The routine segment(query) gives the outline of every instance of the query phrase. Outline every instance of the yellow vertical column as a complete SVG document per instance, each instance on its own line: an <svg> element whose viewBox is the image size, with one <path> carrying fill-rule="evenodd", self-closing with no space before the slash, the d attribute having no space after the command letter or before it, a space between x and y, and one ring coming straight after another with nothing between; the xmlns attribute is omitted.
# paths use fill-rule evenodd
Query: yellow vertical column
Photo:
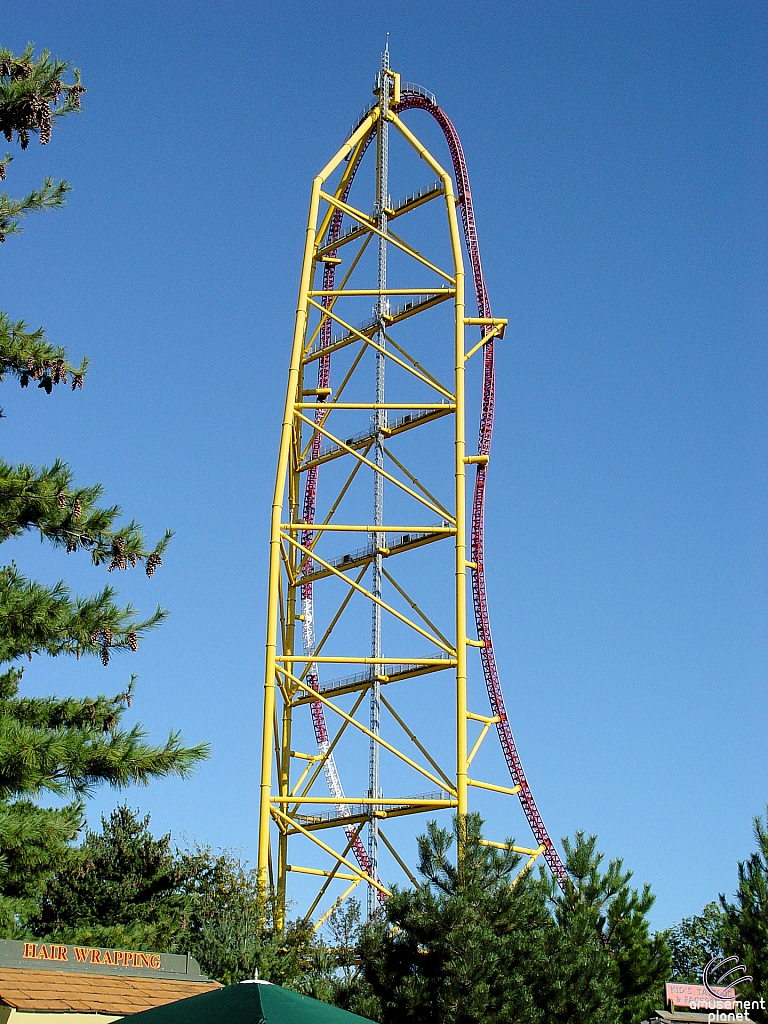
<svg viewBox="0 0 768 1024"><path fill-rule="evenodd" d="M467 538L466 519L465 352L464 327L465 305L464 288L465 284L454 198L452 192L446 194L454 253L458 250L458 260L456 269L455 330L455 396L456 402L455 431L456 567L456 599L457 713L457 766L456 770L458 813L462 817L468 812L467 783L468 774L467 753Z"/></svg>
<svg viewBox="0 0 768 1024"><path fill-rule="evenodd" d="M293 438L294 420L301 378L302 353L308 320L309 296L312 280L321 188L325 181L371 129L378 116L378 109L374 109L313 181L290 365L270 526L269 582L260 794L259 831L257 867L259 883L267 892L270 837L270 804L272 781L272 734L276 705L276 677L279 610L279 583L281 570L280 527ZM283 861L288 852L284 846Z"/></svg>
<svg viewBox="0 0 768 1024"><path fill-rule="evenodd" d="M299 397L298 392L303 342L306 332L308 313L308 292L310 291L322 176L317 176L313 182L307 228L299 298L296 315L289 378L284 413L275 489L272 508L270 541L269 588L266 653L264 710L260 796L259 838L257 867L259 883L266 891L269 852L270 806L272 775L272 732L276 706L275 679L277 659L277 639L279 612L280 542L280 529L286 480L293 441L295 406Z"/></svg>

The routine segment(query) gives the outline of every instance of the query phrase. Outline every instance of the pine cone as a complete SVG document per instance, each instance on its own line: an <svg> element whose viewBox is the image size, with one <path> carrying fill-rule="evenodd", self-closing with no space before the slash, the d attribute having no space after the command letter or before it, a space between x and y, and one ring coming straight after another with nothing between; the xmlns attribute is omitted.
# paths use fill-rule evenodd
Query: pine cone
<svg viewBox="0 0 768 1024"><path fill-rule="evenodd" d="M157 552L152 552L147 559L146 566L146 575L151 578L157 567L162 565L162 561L161 558Z"/></svg>
<svg viewBox="0 0 768 1024"><path fill-rule="evenodd" d="M126 640L127 638L128 645L131 651L135 653L138 649L138 641L137 636L135 632L132 631L127 634Z"/></svg>
<svg viewBox="0 0 768 1024"><path fill-rule="evenodd" d="M80 519L82 512L81 504L78 498L76 498L73 505L72 514L72 518L76 521Z"/></svg>
<svg viewBox="0 0 768 1024"><path fill-rule="evenodd" d="M51 124L50 111L46 103L45 110L45 114L42 115L40 119L40 130L39 135L41 145L45 145L50 141L51 135Z"/></svg>
<svg viewBox="0 0 768 1024"><path fill-rule="evenodd" d="M110 647L112 639L112 635L111 631L107 626L102 632L104 643L104 647Z"/></svg>
<svg viewBox="0 0 768 1024"><path fill-rule="evenodd" d="M97 641L101 633L100 629L92 632L89 636L89 644L93 644Z"/></svg>
<svg viewBox="0 0 768 1024"><path fill-rule="evenodd" d="M57 497L57 504L60 509L65 509L67 502L67 497L64 492L60 492Z"/></svg>
<svg viewBox="0 0 768 1024"><path fill-rule="evenodd" d="M105 667L109 664L110 656L109 650L105 645L101 651L101 659L102 663Z"/></svg>

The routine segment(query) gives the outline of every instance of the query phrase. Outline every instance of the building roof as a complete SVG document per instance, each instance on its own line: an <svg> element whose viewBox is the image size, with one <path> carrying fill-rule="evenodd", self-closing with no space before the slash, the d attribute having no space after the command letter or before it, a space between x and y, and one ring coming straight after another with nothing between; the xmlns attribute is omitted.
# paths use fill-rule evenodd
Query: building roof
<svg viewBox="0 0 768 1024"><path fill-rule="evenodd" d="M655 1015L650 1021L643 1024L655 1024L662 1021L666 1024L708 1024L711 1011L696 1012L656 1010ZM720 1010L721 1018L724 1019L729 1013L734 1014L734 1010ZM742 1024L754 1024L749 1017L742 1014Z"/></svg>
<svg viewBox="0 0 768 1024"><path fill-rule="evenodd" d="M219 983L212 981L187 981L131 976L118 976L90 973L59 972L50 970L0 968L0 1003L23 1012L86 1012L116 1015L129 1015L223 987Z"/></svg>

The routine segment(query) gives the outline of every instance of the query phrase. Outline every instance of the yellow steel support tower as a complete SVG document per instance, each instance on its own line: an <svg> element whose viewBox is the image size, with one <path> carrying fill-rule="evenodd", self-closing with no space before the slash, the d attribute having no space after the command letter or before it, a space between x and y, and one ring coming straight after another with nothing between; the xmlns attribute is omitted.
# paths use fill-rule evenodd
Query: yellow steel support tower
<svg viewBox="0 0 768 1024"><path fill-rule="evenodd" d="M465 329L468 324L501 334L506 320L481 321L466 316L463 251L452 177L394 112L400 89L399 76L387 69L379 77L379 101L313 181L271 518L268 611L260 799L258 870L262 885L274 887L282 914L290 871L317 879L317 892L308 910L323 919L361 883L384 898L388 887L366 857L360 835L376 821L376 832L396 864L414 881L405 857L383 829L389 819L453 809L466 815L471 786L512 798L520 788L469 777L470 764L496 718L467 709L467 653L482 643L467 636L467 466L488 457L466 454L465 364L483 343L466 350ZM438 181L383 211L364 212L347 199L350 182L369 142L378 134L378 154L385 123L428 167ZM436 673L450 673L455 681L454 700L438 712L455 733L455 760L451 768L418 737L414 725L386 694L391 684L427 686ZM446 553L452 547L453 619L451 630L439 631L432 614L409 595L410 581L396 575L397 556L434 542ZM444 383L394 338L399 324L444 303L452 305L453 380ZM433 455L453 473L452 500L441 502L391 450L394 437L428 430L445 417L453 417L453 439ZM335 766L344 742L356 733L407 772L429 784L429 793L371 792L360 764ZM430 261L403 237L408 214L434 199L444 204L450 262L446 268ZM379 475L383 485L413 510L409 518L382 522L349 515L346 501L359 472ZM387 400L354 396L366 353L385 359L412 387L404 398L389 379ZM343 630L345 615L354 599L377 607L382 620L384 653L371 657L368 640ZM362 257L369 242L382 240L414 275L406 285L386 286ZM319 466L349 467L326 486L325 515L304 521L302 496L309 471ZM299 715L308 717L314 703L329 732L316 749L295 750L294 737ZM343 352L350 364L335 388L315 386L308 376L321 358ZM323 586L336 588L325 602L327 629L307 650L308 623ZM372 730L363 718L375 682L388 725ZM355 327L346 306L362 299L377 303L372 320ZM347 416L370 414L372 429L350 436ZM377 563L389 589L379 597L365 579ZM342 213L346 228L329 240L329 225ZM324 289L323 274L332 265L341 282ZM318 683L321 674L344 669L353 675ZM397 624L398 648L390 647L386 622ZM542 849L517 848L532 864ZM375 444L383 444L384 461L372 456ZM294 848L308 864L291 861ZM358 791L341 793L342 782ZM470 747L469 731L480 729Z"/></svg>

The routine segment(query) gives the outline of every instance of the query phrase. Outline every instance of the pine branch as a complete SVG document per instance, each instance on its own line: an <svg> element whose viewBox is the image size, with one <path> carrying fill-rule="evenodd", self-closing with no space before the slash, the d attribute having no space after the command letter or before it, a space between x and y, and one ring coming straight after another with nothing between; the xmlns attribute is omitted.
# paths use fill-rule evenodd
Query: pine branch
<svg viewBox="0 0 768 1024"><path fill-rule="evenodd" d="M31 134L37 134L43 146L50 140L53 121L80 109L80 96L85 90L81 83L80 72L69 63L50 56L50 51L44 50L36 59L33 55L34 44L30 43L21 57L15 57L8 49L0 49L0 130L10 144L13 140L14 131L22 150L27 148ZM63 82L64 75L71 71L74 79L72 83Z"/></svg>
<svg viewBox="0 0 768 1024"><path fill-rule="evenodd" d="M131 707L136 678L133 674L125 690L111 698L102 695L95 698L17 698L20 681L23 673L23 668L13 668L0 675L0 714L10 714L20 723L40 729L86 729L94 733L113 731L120 722L124 709Z"/></svg>
<svg viewBox="0 0 768 1024"><path fill-rule="evenodd" d="M19 221L32 212L61 208L66 203L66 194L71 190L71 186L64 180L55 183L51 177L46 177L42 187L38 190L34 190L21 199L16 199L5 193L0 193L0 243L5 242L7 236L20 233L22 229Z"/></svg>
<svg viewBox="0 0 768 1024"><path fill-rule="evenodd" d="M43 51L36 59L33 55L33 44L29 44L22 57L15 57L8 49L0 49L0 129L8 143L13 143L14 135L22 150L28 147L31 135L37 134L43 146L50 141L53 121L80 109L80 96L85 90L81 83L79 70L64 62L50 56L50 51ZM55 182L48 176L41 188L20 199L15 199L4 193L0 194L0 243L4 242L8 235L19 233L21 219L31 212L62 207L70 187L66 181ZM13 158L9 152L0 162L0 181L6 178L6 168ZM71 71L75 82L66 83L63 76Z"/></svg>
<svg viewBox="0 0 768 1024"><path fill-rule="evenodd" d="M209 745L205 743L186 749L178 732L171 732L165 745L155 746L144 742L145 731L138 725L127 731L116 729L107 734L94 732L88 728L59 730L39 730L19 722L11 715L0 714L0 797L6 799L19 795L38 795L45 791L61 796L72 794L86 796L93 792L97 785L104 782L118 789L133 784L145 785L154 779L173 775L188 779L197 764L209 756Z"/></svg>
<svg viewBox="0 0 768 1024"><path fill-rule="evenodd" d="M9 803L0 801L0 833L3 850L6 855L9 849L19 851L33 847L50 847L53 843L62 844L71 842L81 827L83 820L83 804L79 801L61 808L53 809L41 808L26 799Z"/></svg>
<svg viewBox="0 0 768 1024"><path fill-rule="evenodd" d="M0 542L35 529L57 547L64 547L68 553L82 548L89 551L94 566L109 562L109 571L135 566L137 561L144 561L147 575L151 577L158 566L162 564L162 555L173 534L169 529L151 551L146 546L143 532L134 520L115 529L115 522L121 514L120 506L101 508L96 503L104 492L100 484L80 489L72 486L73 474L68 465L57 460L52 467L11 466L0 459Z"/></svg>
<svg viewBox="0 0 768 1024"><path fill-rule="evenodd" d="M49 655L73 654L78 658L84 654L99 655L104 664L108 664L112 650L136 650L145 633L166 619L167 614L160 606L151 617L142 621L137 619L132 606L119 607L114 601L116 590L107 586L98 594L84 598L72 598L64 581L48 586L21 576L15 565L0 567L0 663L12 661L19 657L45 653Z"/></svg>
<svg viewBox="0 0 768 1024"><path fill-rule="evenodd" d="M0 310L0 382L4 374L9 373L18 378L22 387L28 387L30 380L39 382L38 387L50 395L53 385L67 384L70 374L72 391L83 386L83 379L88 363L85 358L79 367L73 366L67 359L65 350L48 342L42 327L30 332L25 321L12 322L7 314Z"/></svg>

